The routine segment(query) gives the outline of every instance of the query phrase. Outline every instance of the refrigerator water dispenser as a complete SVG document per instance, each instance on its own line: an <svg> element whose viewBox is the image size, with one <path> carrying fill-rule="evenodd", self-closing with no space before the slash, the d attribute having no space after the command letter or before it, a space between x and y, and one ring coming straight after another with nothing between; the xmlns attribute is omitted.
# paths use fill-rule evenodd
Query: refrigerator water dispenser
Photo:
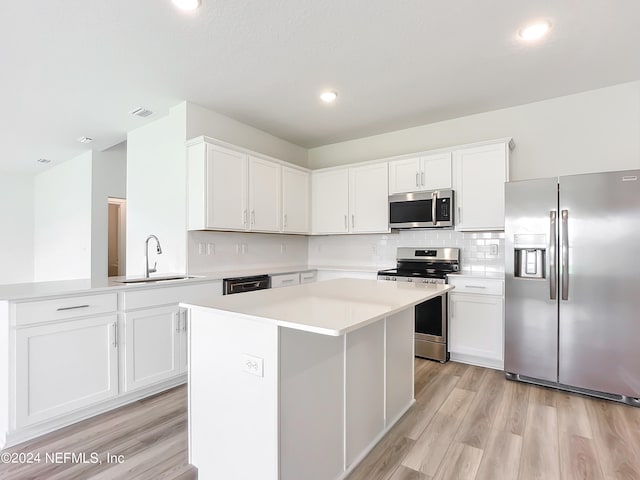
<svg viewBox="0 0 640 480"><path fill-rule="evenodd" d="M546 235L523 234L514 236L514 252L515 256L514 263L514 276L520 278L535 278L542 279L546 278L545 271L546 241Z"/></svg>

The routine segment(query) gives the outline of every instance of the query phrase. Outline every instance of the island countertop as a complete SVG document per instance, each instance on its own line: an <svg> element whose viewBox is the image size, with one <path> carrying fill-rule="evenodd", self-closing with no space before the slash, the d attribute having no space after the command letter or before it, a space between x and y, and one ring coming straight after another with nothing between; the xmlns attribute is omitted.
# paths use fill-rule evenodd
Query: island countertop
<svg viewBox="0 0 640 480"><path fill-rule="evenodd" d="M206 302L197 304L184 303L180 305L187 308L214 310L233 314L245 318L289 328L327 335L338 336L363 327L378 320L430 299L444 294L455 287L444 284L416 284L405 282L396 282L345 278L275 289L262 290L220 297L213 297Z"/></svg>

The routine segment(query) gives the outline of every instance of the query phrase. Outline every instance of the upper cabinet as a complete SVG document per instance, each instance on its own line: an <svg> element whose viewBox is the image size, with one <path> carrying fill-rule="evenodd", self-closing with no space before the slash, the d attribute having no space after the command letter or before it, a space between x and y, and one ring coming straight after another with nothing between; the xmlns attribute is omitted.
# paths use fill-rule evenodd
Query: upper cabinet
<svg viewBox="0 0 640 480"><path fill-rule="evenodd" d="M453 153L454 184L456 208L456 230L466 231L483 230L504 230L504 184L508 179L509 153L511 140L507 139L496 143L456 150Z"/></svg>
<svg viewBox="0 0 640 480"><path fill-rule="evenodd" d="M269 232L280 232L281 205L281 165L273 162L253 157L249 157L249 208L248 229L252 231Z"/></svg>
<svg viewBox="0 0 640 480"><path fill-rule="evenodd" d="M290 167L282 162L269 160L204 141L188 144L188 230L219 230L265 232L308 233L309 215L309 173L302 169Z"/></svg>
<svg viewBox="0 0 640 480"><path fill-rule="evenodd" d="M371 233L388 232L388 169L386 161L360 167L344 168L312 172L312 232L316 234L360 233Z"/></svg>
<svg viewBox="0 0 640 480"><path fill-rule="evenodd" d="M438 154L419 156L398 160L389 161L389 194L401 193L426 190L450 189L452 185L452 164L450 151Z"/></svg>
<svg viewBox="0 0 640 480"><path fill-rule="evenodd" d="M301 170L283 166L282 169L282 231L288 233L308 233L309 229L309 208L310 186L310 173Z"/></svg>

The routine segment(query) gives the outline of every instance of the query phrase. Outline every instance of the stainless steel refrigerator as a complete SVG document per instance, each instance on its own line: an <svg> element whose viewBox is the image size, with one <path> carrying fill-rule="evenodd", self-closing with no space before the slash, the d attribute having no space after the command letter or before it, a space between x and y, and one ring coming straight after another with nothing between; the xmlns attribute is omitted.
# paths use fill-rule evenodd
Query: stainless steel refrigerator
<svg viewBox="0 0 640 480"><path fill-rule="evenodd" d="M505 372L509 378L582 392L640 406L640 265L640 170L634 170L510 182L506 184L505 233Z"/></svg>

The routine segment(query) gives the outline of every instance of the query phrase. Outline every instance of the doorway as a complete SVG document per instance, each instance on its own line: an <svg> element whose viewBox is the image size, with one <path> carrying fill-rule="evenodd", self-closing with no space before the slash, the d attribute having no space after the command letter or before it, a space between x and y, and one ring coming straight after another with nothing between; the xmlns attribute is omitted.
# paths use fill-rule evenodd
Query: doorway
<svg viewBox="0 0 640 480"><path fill-rule="evenodd" d="M126 244L126 199L114 198L108 197L108 276L125 276L126 254L125 246Z"/></svg>

